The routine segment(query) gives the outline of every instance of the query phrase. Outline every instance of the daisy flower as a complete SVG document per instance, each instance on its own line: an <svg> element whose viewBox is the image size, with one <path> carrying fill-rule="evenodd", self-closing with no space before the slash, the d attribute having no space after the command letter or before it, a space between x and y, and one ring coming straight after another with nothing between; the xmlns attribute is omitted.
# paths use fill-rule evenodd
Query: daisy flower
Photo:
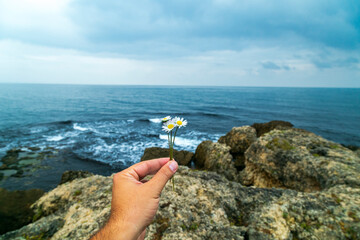
<svg viewBox="0 0 360 240"><path fill-rule="evenodd" d="M166 122L165 121L162 127L162 130L169 133L170 132L176 127L176 125L173 120L170 120Z"/></svg>
<svg viewBox="0 0 360 240"><path fill-rule="evenodd" d="M187 125L187 120L184 120L184 118L177 117L176 116L173 120L177 127L178 126L179 128L184 127Z"/></svg>
<svg viewBox="0 0 360 240"><path fill-rule="evenodd" d="M171 118L170 116L169 116L165 116L167 117L162 118L162 122L166 122L172 119Z"/></svg>

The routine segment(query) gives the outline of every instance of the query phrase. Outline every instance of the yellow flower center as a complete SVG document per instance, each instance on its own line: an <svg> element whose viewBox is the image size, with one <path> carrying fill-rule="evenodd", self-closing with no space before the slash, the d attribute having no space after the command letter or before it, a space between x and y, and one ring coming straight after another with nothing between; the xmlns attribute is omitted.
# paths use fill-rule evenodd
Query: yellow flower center
<svg viewBox="0 0 360 240"><path fill-rule="evenodd" d="M177 125L181 126L183 123L181 120L179 120L175 123L177 123Z"/></svg>
<svg viewBox="0 0 360 240"><path fill-rule="evenodd" d="M174 128L174 124L170 124L166 127L168 127L168 129L173 129Z"/></svg>
<svg viewBox="0 0 360 240"><path fill-rule="evenodd" d="M164 121L168 119L166 116L165 118L161 119Z"/></svg>

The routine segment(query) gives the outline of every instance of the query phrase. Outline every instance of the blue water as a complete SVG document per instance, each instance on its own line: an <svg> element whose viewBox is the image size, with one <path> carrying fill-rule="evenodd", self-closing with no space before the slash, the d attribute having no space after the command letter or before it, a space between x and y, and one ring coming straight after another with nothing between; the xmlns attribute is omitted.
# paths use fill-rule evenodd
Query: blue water
<svg viewBox="0 0 360 240"><path fill-rule="evenodd" d="M188 119L188 126L179 132L175 148L193 151L201 141L209 139L215 141L235 126L250 125L256 122L265 122L273 120L282 120L289 121L297 127L311 131L333 141L349 145L360 145L360 89L308 88L210 87L177 87L119 86L66 85L0 84L0 157L5 155L7 150L17 147L53 147L61 149L67 149L80 158L105 163L112 166L119 164L127 166L139 161L145 148L155 146L166 147L167 141L158 119L167 115L177 115Z"/></svg>

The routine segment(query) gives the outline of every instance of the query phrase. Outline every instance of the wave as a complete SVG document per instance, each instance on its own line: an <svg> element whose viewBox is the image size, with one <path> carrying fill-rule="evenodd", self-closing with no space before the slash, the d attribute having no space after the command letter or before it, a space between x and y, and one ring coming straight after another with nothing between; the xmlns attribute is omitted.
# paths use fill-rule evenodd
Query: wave
<svg viewBox="0 0 360 240"><path fill-rule="evenodd" d="M153 119L148 119L150 122L155 123L161 123L162 122L162 118L151 118Z"/></svg>
<svg viewBox="0 0 360 240"><path fill-rule="evenodd" d="M86 131L90 129L87 128L79 126L76 122L73 126L74 129L77 130L82 131Z"/></svg>
<svg viewBox="0 0 360 240"><path fill-rule="evenodd" d="M176 137L175 144L175 146L177 146L185 148L191 148L191 149L195 148L200 144L202 140L198 139L192 139L181 137ZM160 135L159 138L163 140L168 140L168 136L166 135Z"/></svg>
<svg viewBox="0 0 360 240"><path fill-rule="evenodd" d="M53 142L57 142L67 138L70 138L78 136L80 134L73 132L66 132L63 134L59 134L52 136L44 136L42 137L46 137L46 141Z"/></svg>
<svg viewBox="0 0 360 240"><path fill-rule="evenodd" d="M51 142L52 141L60 141L64 139L65 137L61 135L56 135L58 136L53 136L47 137L47 139L46 140Z"/></svg>

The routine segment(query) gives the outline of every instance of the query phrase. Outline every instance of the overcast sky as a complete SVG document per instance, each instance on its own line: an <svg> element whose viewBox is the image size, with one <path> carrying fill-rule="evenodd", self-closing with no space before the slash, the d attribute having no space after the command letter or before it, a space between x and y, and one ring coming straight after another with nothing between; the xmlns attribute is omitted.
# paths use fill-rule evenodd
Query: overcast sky
<svg viewBox="0 0 360 240"><path fill-rule="evenodd" d="M197 85L272 86L360 87L360 0L246 0L140 0L132 1L108 0L0 0L0 82L17 83L54 83L99 84Z"/></svg>

